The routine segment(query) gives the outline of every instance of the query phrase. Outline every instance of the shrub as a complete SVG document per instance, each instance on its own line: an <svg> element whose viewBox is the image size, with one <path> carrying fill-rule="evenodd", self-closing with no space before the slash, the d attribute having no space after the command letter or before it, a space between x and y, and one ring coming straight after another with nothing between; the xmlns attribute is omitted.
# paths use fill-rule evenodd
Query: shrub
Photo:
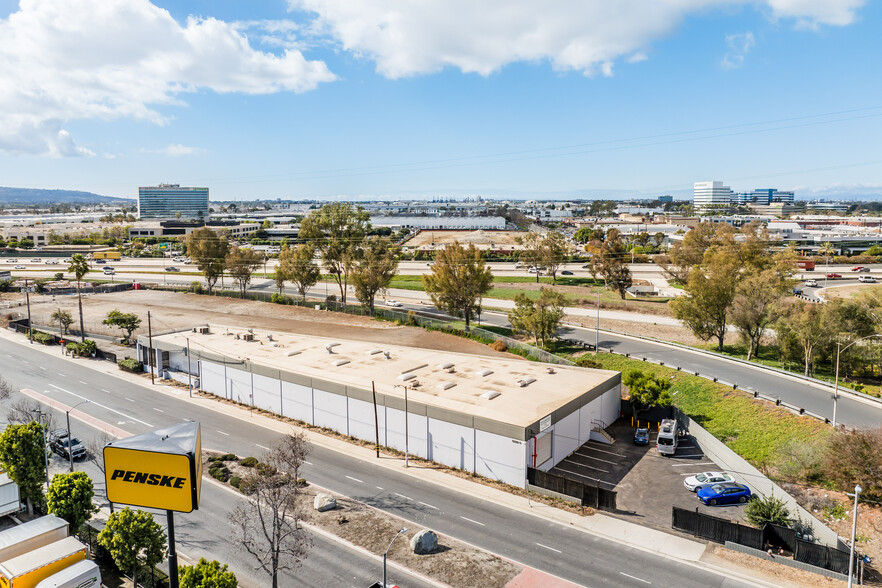
<svg viewBox="0 0 882 588"><path fill-rule="evenodd" d="M276 474L277 470L273 466L266 464L262 462L258 462L255 467L261 476L270 476Z"/></svg>
<svg viewBox="0 0 882 588"><path fill-rule="evenodd" d="M229 481L232 486L238 489L240 488L241 482L241 478L237 476L233 476Z"/></svg>
<svg viewBox="0 0 882 588"><path fill-rule="evenodd" d="M209 469L209 474L216 479L222 482L226 482L230 478L230 473L228 469L222 465L216 464Z"/></svg>
<svg viewBox="0 0 882 588"><path fill-rule="evenodd" d="M749 502L745 510L745 519L758 528L762 528L766 523L770 523L781 526L789 527L790 519L790 514L786 505L783 500L772 496L764 497L758 497Z"/></svg>
<svg viewBox="0 0 882 588"><path fill-rule="evenodd" d="M55 339L53 335L43 332L35 330L32 330L31 333L33 337L33 340L42 344L47 345L54 344Z"/></svg>
<svg viewBox="0 0 882 588"><path fill-rule="evenodd" d="M576 362L577 366L585 368L598 369L602 369L602 365L591 356L586 354L577 359Z"/></svg>
<svg viewBox="0 0 882 588"><path fill-rule="evenodd" d="M497 340L490 344L490 348L496 351L503 352L507 351L508 349L507 345L501 340Z"/></svg>
<svg viewBox="0 0 882 588"><path fill-rule="evenodd" d="M139 373L143 371L143 363L133 358L127 358L122 360L118 361L118 365L122 370L135 373Z"/></svg>
<svg viewBox="0 0 882 588"><path fill-rule="evenodd" d="M91 355L97 353L97 345L95 341L86 339L86 340L79 344L80 348L80 355Z"/></svg>
<svg viewBox="0 0 882 588"><path fill-rule="evenodd" d="M202 294L203 292L203 287L201 282L199 281L194 281L190 284L189 289L189 291L196 294Z"/></svg>
<svg viewBox="0 0 882 588"><path fill-rule="evenodd" d="M283 294L273 293L271 297L271 302L278 304L285 304L283 305L291 304L291 301L289 297Z"/></svg>
<svg viewBox="0 0 882 588"><path fill-rule="evenodd" d="M257 458L248 456L250 457L243 458L240 463L242 466L247 467L254 467L258 462Z"/></svg>

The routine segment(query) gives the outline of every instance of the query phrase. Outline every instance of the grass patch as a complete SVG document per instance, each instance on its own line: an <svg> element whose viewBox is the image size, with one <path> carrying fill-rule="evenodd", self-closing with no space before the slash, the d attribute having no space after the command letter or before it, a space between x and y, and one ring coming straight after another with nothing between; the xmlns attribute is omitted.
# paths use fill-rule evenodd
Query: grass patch
<svg viewBox="0 0 882 588"><path fill-rule="evenodd" d="M776 466L783 446L794 441L801 441L807 444L815 444L832 434L832 429L827 425L810 417L800 417L783 408L774 407L741 391L669 368L639 361L612 354L600 354L592 357L605 369L625 372L634 369L664 377L673 377L674 404L717 438L723 441L734 451L757 467Z"/></svg>

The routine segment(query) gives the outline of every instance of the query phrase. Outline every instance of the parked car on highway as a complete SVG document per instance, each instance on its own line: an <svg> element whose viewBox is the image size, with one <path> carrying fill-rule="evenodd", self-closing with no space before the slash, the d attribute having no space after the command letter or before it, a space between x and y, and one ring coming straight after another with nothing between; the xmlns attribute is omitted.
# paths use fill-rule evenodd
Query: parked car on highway
<svg viewBox="0 0 882 588"><path fill-rule="evenodd" d="M193 262L189 259L186 259L182 262L185 264L190 264Z"/></svg>
<svg viewBox="0 0 882 588"><path fill-rule="evenodd" d="M174 266L169 266L165 268L166 273L167 272L178 272L181 270L180 269Z"/></svg>
<svg viewBox="0 0 882 588"><path fill-rule="evenodd" d="M647 428L638 427L635 431L634 440L634 444L639 445L648 445L650 438L649 432Z"/></svg>
<svg viewBox="0 0 882 588"><path fill-rule="evenodd" d="M386 306L391 307L401 307L402 305L401 303L396 300L392 299L389 300L385 302Z"/></svg>
<svg viewBox="0 0 882 588"><path fill-rule="evenodd" d="M870 268L863 266L856 266L851 269L851 271L856 272L870 272Z"/></svg>
<svg viewBox="0 0 882 588"><path fill-rule="evenodd" d="M842 275L837 273L830 273L825 275L825 277L829 279L835 279L842 278Z"/></svg>
<svg viewBox="0 0 882 588"><path fill-rule="evenodd" d="M17 265L12 269L19 270L25 270L26 268L26 266L22 265Z"/></svg>
<svg viewBox="0 0 882 588"><path fill-rule="evenodd" d="M721 483L710 486L697 491L697 495L700 501L706 505L713 506L720 504L745 503L751 499L751 490L746 486L733 482L731 483Z"/></svg>
<svg viewBox="0 0 882 588"><path fill-rule="evenodd" d="M876 279L872 276L866 275L862 275L858 277L859 282L866 283L876 283Z"/></svg>
<svg viewBox="0 0 882 588"><path fill-rule="evenodd" d="M564 270L560 272L562 276L563 275L573 275L573 272L568 270Z"/></svg>
<svg viewBox="0 0 882 588"><path fill-rule="evenodd" d="M818 283L817 280L813 279L807 279L809 280L805 280L804 285L807 287L818 287Z"/></svg>
<svg viewBox="0 0 882 588"><path fill-rule="evenodd" d="M75 438L71 439L66 429L58 429L49 433L49 441L50 449L58 455L69 459L72 453L73 459L85 457L86 453L85 447L79 439Z"/></svg>
<svg viewBox="0 0 882 588"><path fill-rule="evenodd" d="M116 269L112 266L111 266L107 265L109 266L104 266L103 265L102 270L108 270L108 269L112 270Z"/></svg>
<svg viewBox="0 0 882 588"><path fill-rule="evenodd" d="M705 487L720 483L734 482L733 477L722 472L704 472L684 478L684 486L689 490L695 492Z"/></svg>

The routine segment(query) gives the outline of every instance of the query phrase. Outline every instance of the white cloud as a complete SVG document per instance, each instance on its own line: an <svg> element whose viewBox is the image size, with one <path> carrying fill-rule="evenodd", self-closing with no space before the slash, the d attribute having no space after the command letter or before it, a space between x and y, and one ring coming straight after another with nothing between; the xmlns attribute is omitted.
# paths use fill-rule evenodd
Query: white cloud
<svg viewBox="0 0 882 588"><path fill-rule="evenodd" d="M189 18L183 27L165 11L144 0L21 0L19 10L0 20L0 131L0 150L57 156L90 155L90 150L76 146L64 125L70 120L130 118L165 124L169 119L156 110L156 106L180 103L182 94L203 89L224 93L266 94L284 91L305 92L336 78L322 61L308 61L298 50L288 49L278 55L255 50L234 25L211 18L203 19Z"/></svg>
<svg viewBox="0 0 882 588"><path fill-rule="evenodd" d="M735 69L740 68L743 64L747 54L755 46L755 40L752 31L740 34L735 34L727 35L725 38L728 50L722 60L722 66L726 69Z"/></svg>
<svg viewBox="0 0 882 588"><path fill-rule="evenodd" d="M847 25L855 19L855 12L867 0L557 0L551 3L532 0L294 0L288 0L291 10L315 13L314 29L330 35L347 51L375 62L378 72L392 79L434 72L450 67L487 76L510 63L548 61L557 70L577 70L589 75L611 75L614 62L619 58L640 54L651 42L670 34L685 17L718 6L757 5L769 7L774 18L795 19L800 25Z"/></svg>
<svg viewBox="0 0 882 588"><path fill-rule="evenodd" d="M206 151L202 148L190 147L179 144L170 144L162 149L152 150L142 150L146 153L160 154L172 157L177 157L194 155L203 153Z"/></svg>

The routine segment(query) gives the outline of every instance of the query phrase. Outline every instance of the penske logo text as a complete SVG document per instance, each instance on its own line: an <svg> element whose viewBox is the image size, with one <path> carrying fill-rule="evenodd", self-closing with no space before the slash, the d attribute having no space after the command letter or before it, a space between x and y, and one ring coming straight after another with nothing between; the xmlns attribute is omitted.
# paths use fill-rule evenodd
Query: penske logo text
<svg viewBox="0 0 882 588"><path fill-rule="evenodd" d="M144 484L150 486L156 486L180 489L185 488L186 478L143 472L115 469L110 480L119 480L139 484Z"/></svg>

